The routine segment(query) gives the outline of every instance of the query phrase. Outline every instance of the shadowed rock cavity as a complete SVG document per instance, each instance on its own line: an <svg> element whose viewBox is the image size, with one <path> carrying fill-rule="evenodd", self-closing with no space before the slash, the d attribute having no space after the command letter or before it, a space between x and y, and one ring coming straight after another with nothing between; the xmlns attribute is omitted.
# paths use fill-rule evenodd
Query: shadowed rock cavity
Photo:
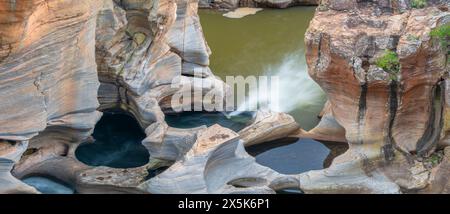
<svg viewBox="0 0 450 214"><path fill-rule="evenodd" d="M102 114L104 115L97 124L94 130L91 140L93 142L86 142L80 145L75 152L77 159L86 164L92 166L106 166L116 168L130 168L142 166L148 163L149 159L149 154L145 147L141 143L145 136L145 134L137 122L132 117L120 112L110 112Z"/></svg>

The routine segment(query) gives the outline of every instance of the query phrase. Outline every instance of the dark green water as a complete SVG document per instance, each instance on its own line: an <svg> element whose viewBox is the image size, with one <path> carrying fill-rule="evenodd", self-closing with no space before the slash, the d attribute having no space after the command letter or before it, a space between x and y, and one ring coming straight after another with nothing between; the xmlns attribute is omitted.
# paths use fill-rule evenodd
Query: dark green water
<svg viewBox="0 0 450 214"><path fill-rule="evenodd" d="M142 166L148 163L149 159L149 155L148 152L141 142L146 136L134 118L125 114L115 113L104 113L104 114L100 121L96 125L93 135L95 142L91 143L85 143L79 146L75 153L77 158L84 163L91 166L106 166L116 168L130 168Z"/></svg>
<svg viewBox="0 0 450 214"><path fill-rule="evenodd" d="M239 19L232 19L223 17L221 12L209 10L200 10L199 13L203 30L207 41L212 51L210 59L210 66L215 74L225 80L226 76L275 76L280 76L280 95L279 99L280 107L272 110L286 112L291 114L303 128L307 130L313 128L318 122L317 115L321 110L326 98L319 86L308 76L304 53L304 34L314 14L315 7L296 7L281 10L273 9L266 9L256 14Z"/></svg>
<svg viewBox="0 0 450 214"><path fill-rule="evenodd" d="M230 129L234 131L238 132L247 126L251 121L253 117L254 112L244 112L236 116L228 118L224 114L217 112L183 112L179 114L172 114L166 115L166 121L169 126L177 128L195 128L203 125L210 126L217 124Z"/></svg>
<svg viewBox="0 0 450 214"><path fill-rule="evenodd" d="M256 162L260 164L268 167L278 172L285 174L297 174L311 170L323 169L325 160L330 153L330 151L326 146L319 142L311 139L306 139L286 138L288 139L279 140L246 148L247 152L256 158Z"/></svg>

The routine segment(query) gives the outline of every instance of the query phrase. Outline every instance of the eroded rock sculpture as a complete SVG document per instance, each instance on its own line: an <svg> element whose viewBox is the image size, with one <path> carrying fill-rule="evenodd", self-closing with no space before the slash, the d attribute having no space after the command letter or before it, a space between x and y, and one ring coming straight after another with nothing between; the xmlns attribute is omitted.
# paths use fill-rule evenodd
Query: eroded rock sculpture
<svg viewBox="0 0 450 214"><path fill-rule="evenodd" d="M196 135L205 131L206 127L191 129L178 129L169 127L165 121L165 113L173 112L173 108L202 104L209 101L195 98L188 102L174 105L172 98L176 93L190 92L191 88L201 89L204 95L211 93L221 96L214 99L225 99L228 86L214 76L208 67L210 50L205 41L197 14L197 1L143 0L124 1L106 0L101 1L87 0L82 5L77 1L40 1L29 0L17 2L1 2L0 7L5 13L1 18L0 80L1 84L0 97L3 101L1 105L0 146L2 193L38 193L35 189L18 180L33 175L44 175L57 179L74 188L77 193L149 193L148 189L139 188L149 178L150 170L171 165L184 157L198 139ZM141 167L128 169L88 166L77 159L75 152L80 144L91 142L88 138L101 115L101 111L114 111L118 109L134 116L148 136L143 142L150 154L149 163ZM279 138L288 134L280 129ZM289 126L297 126L292 119ZM277 127L276 121L270 121L273 125ZM258 124L265 124L258 119Z"/></svg>
<svg viewBox="0 0 450 214"><path fill-rule="evenodd" d="M345 1L323 0L306 34L307 60L310 74L326 92L329 99L318 126L309 132L300 129L292 117L286 114L267 111L258 111L255 118L238 133L218 125L181 129L170 127L165 120L165 114L204 103L215 104L217 100L192 99L188 102L173 103L175 97L194 88L202 90L202 96L214 92L220 101L228 96L228 86L214 76L209 67L210 50L204 38L197 13L198 0L84 0L83 4L70 0L24 1L0 1L0 119L0 193L40 193L19 180L35 174L53 177L73 187L77 193L271 193L284 188L299 188L307 193L357 193L448 192L448 160L450 99L447 49L429 32L450 22L448 4L436 1L421 9L412 8L409 1ZM142 143L150 154L150 161L143 166L123 169L100 166L88 166L77 159L75 152L81 143L87 143L95 125L101 116L101 111L113 111L118 109L134 116L147 136ZM305 137L350 144L348 151L333 160L330 168L294 175L284 175L256 163L254 158L248 155L244 147L288 136ZM214 1L230 8L241 6L265 6L282 8L307 2L313 4L317 1ZM398 71L384 70L376 61L388 51L398 57Z"/></svg>
<svg viewBox="0 0 450 214"><path fill-rule="evenodd" d="M429 35L432 30L449 23L450 17L446 5L438 4L419 9L411 8L407 2L399 1L394 4L387 4L387 1L363 2L353 1L323 1L309 27L305 40L307 47L306 56L310 74L328 94L330 108L329 115L325 114L323 120L334 120L339 126L325 126L333 135L340 125L345 130L345 137L351 148L344 154L336 158L330 168L320 171L312 171L300 176L300 187L307 192L347 192L376 193L417 191L425 187L429 172L424 169L422 160L434 152L448 133L448 129L444 124L448 123L447 112L449 91L448 86L447 47L442 47L441 42ZM376 62L388 50L394 52L398 57L399 71L383 70ZM323 122L316 128L323 130Z"/></svg>

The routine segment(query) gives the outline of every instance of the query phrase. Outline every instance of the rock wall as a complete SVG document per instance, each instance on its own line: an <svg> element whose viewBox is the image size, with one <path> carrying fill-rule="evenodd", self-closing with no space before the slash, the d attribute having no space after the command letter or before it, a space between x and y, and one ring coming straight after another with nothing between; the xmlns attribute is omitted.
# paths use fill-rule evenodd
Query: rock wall
<svg viewBox="0 0 450 214"><path fill-rule="evenodd" d="M100 1L88 1L84 4L71 0L55 1L26 0L22 1L0 1L0 97L1 101L0 110L0 146L11 148L0 152L3 171L7 168L11 170L13 164L3 160L18 161L27 148L29 141L40 133L51 132L54 139L59 138L67 142L78 141L88 136L101 114L96 110L99 104L97 100L97 91L99 84L95 60L95 32L97 12L101 5ZM20 183L10 175L6 180L0 182L2 187L5 181L8 185ZM33 192L33 188L22 187L14 190L22 193L22 189Z"/></svg>
<svg viewBox="0 0 450 214"><path fill-rule="evenodd" d="M169 127L165 121L165 113L172 112L174 107L189 107L193 105L214 104L226 98L228 88L225 83L215 77L208 66L210 51L204 38L197 13L197 0L59 0L25 0L21 1L0 1L0 113L0 193L38 193L38 191L19 180L31 175L49 176L70 185L79 193L127 193L172 192L171 186L162 187L164 180L148 180L149 170L171 165L185 156L199 140L197 135L205 131L205 126L192 129L178 129ZM88 166L78 160L74 154L80 143L92 141L89 136L104 111L120 109L134 116L148 136L142 142L150 154L149 163L141 167L126 169ZM245 140L233 139L233 145L238 147L241 154L236 159L246 155L243 166L258 168L260 177L266 174L282 176L265 167L259 165L241 148L245 143L254 144L264 142L264 138L282 138L299 127L289 115L260 112L248 129L241 133ZM216 95L207 100L202 96L174 106L170 99L176 94L191 94L191 88L202 89L202 95ZM225 180L209 181L218 187L212 190L201 187L203 193L219 193L230 187ZM208 158L198 164L198 171L206 170ZM179 177L178 170L169 170L168 177ZM183 187L179 192L193 188L182 182ZM219 143L211 146L212 151L221 147ZM222 127L216 127L212 130L229 131ZM207 144L211 139L202 139L202 145ZM254 131L256 127L273 127ZM182 171L190 168L174 167ZM269 187L263 191L274 192Z"/></svg>
<svg viewBox="0 0 450 214"><path fill-rule="evenodd" d="M305 37L307 61L310 74L321 86L329 97L321 122L311 133L292 133L327 140L348 141L349 151L335 159L329 168L295 175L282 175L259 165L245 151L243 147L286 136L299 128L291 116L261 111L248 127L236 133L217 125L209 128L177 129L168 126L164 118L166 113L171 111L171 97L178 92L185 92L186 86L203 89L204 93L216 92L224 98L227 87L213 76L208 66L210 50L205 42L197 14L197 0L86 0L82 3L74 0L0 1L0 100L0 193L39 193L35 189L17 180L33 174L48 175L71 185L80 193L270 193L283 188L299 188L308 193L390 193L413 192L448 192L448 151L442 152L441 148L449 145L449 82L447 49L435 38L429 35L432 30L449 23L448 6L435 0L423 9L412 9L408 0L390 1L322 1ZM102 111L119 109L134 115L148 136L143 142L152 157L147 165L127 170L88 166L77 160L74 153L79 144L89 136ZM398 56L399 71L394 73L380 68L376 62L388 49ZM148 179L149 169L156 169L162 166L170 167L159 176ZM188 106L201 102L193 99ZM273 1L281 7L284 1ZM172 86L174 80L180 87Z"/></svg>
<svg viewBox="0 0 450 214"><path fill-rule="evenodd" d="M3 121L0 125L0 138L8 140L25 141L33 137L48 127L72 129L84 133L94 126L97 119L100 115L96 110L98 106L96 91L99 85L96 69L95 56L95 37L96 15L100 4L96 1L88 1L84 4L80 4L75 1L49 1L27 0L25 1L1 1L0 6L1 13L0 32L0 97L2 101L0 112L0 117Z"/></svg>
<svg viewBox="0 0 450 214"><path fill-rule="evenodd" d="M423 171L413 170L422 167L423 160L435 151L448 134L448 116L448 82L447 47L443 47L439 39L430 36L431 30L450 23L450 16L447 3L431 2L423 9L412 8L409 1L344 1L324 0L318 8L305 37L307 62L310 75L327 93L330 105L325 118L313 132L322 134L326 132L331 134L342 133L350 145L349 151L336 159L328 170L320 172L311 172L309 177L304 178L305 189L321 192L346 191L343 187L349 179L357 177L368 180L346 190L352 192L370 192L382 190L382 186L399 186L402 191L410 191L424 188L428 174ZM398 58L399 72L386 71L379 67L377 61L386 54L386 50L392 51ZM339 173L339 179L331 179L329 175ZM320 186L314 186L319 180L324 183Z"/></svg>

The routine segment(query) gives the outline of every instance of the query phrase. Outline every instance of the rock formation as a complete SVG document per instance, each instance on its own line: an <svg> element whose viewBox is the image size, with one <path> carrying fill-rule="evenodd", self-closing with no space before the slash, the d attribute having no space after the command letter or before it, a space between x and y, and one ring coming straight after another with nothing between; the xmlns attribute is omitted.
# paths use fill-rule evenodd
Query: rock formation
<svg viewBox="0 0 450 214"><path fill-rule="evenodd" d="M85 0L81 3L73 0L25 0L21 1L0 1L0 107L0 193L40 193L19 180L35 174L53 177L70 185L79 193L272 193L283 188L299 188L308 193L365 193L448 192L448 148L441 150L449 145L450 85L447 63L447 50L438 39L430 35L431 31L450 22L448 6L435 0L423 9L413 9L407 0L392 1L378 0L370 2L353 0L344 1L324 0L318 8L306 35L307 59L310 74L327 93L329 100L323 111L321 123L309 132L300 129L291 116L281 113L259 111L247 127L237 133L218 125L181 129L170 127L165 121L165 114L172 113L178 108L188 108L206 103L214 105L227 98L229 88L212 74L208 66L210 51L204 38L197 14L198 0ZM82 142L86 142L103 111L120 109L135 117L147 136L142 143L150 153L150 161L142 167L124 169L88 166L77 160L74 152ZM248 155L243 147L282 138L287 136L308 137L330 141L349 142L349 151L334 159L329 168L295 175L283 175L256 163L254 158ZM285 7L305 1L252 0L254 1L215 1L215 3L232 2L231 5ZM387 70L378 63L388 49L398 60L398 70ZM201 89L203 94L186 102L173 103L180 94L190 94L192 88Z"/></svg>
<svg viewBox="0 0 450 214"><path fill-rule="evenodd" d="M243 141L239 139L239 135L231 130L215 125L198 133L198 137L196 141L185 155L176 162L168 169L159 175L148 181L143 183L139 187L149 192L162 194L173 193L183 194L202 193L274 193L276 187L269 187L274 180L279 179L288 179L288 176L284 176L266 167L256 164L255 160L244 149Z"/></svg>
<svg viewBox="0 0 450 214"><path fill-rule="evenodd" d="M24 1L4 1L0 2L0 79L0 98L2 102L0 109L1 122L0 127L0 146L7 149L0 151L0 158L18 162L22 154L27 148L28 143L31 148L40 143L33 143L43 140L64 147L68 143L81 140L90 135L91 130L102 114L98 111L97 90L99 85L95 60L95 35L97 10L101 6L101 1L86 1L83 5L76 1L49 1L28 0ZM6 174L5 170L12 170L12 162L2 161L2 174ZM25 187L21 184L18 192L36 192L35 188ZM7 175L0 177L8 182L17 185L18 181ZM8 148L9 143L14 147Z"/></svg>
<svg viewBox="0 0 450 214"><path fill-rule="evenodd" d="M178 129L169 127L165 121L165 113L173 112L175 108L207 103L214 104L227 96L228 86L214 76L208 67L210 51L204 38L197 14L197 0L101 0L85 0L81 5L79 1L67 0L51 0L47 1L25 0L20 2L4 1L0 3L0 97L3 101L0 108L0 193L38 193L35 189L18 180L37 174L55 178L71 186L79 193L146 193L154 187L140 188L148 179L149 171L164 166L169 166L183 158L199 140L196 136L205 132L206 126L190 129ZM121 169L87 166L76 159L75 151L82 142L88 142L87 138L104 111L120 109L135 117L148 136L143 142L149 152L151 159L147 165L130 169ZM257 117L250 126L257 127L274 126L273 134L263 130L257 135L251 136L247 133L245 139L253 144L263 142L262 136L274 138L287 136L289 132L298 128L294 120L288 115L265 112L266 117ZM188 102L172 103L172 97L178 94L191 93L192 88L203 90L200 98L195 97ZM249 155L245 166L257 165ZM202 99L211 93L217 95L210 99ZM275 173L263 166L265 173ZM277 124L276 118L286 118Z"/></svg>
<svg viewBox="0 0 450 214"><path fill-rule="evenodd" d="M362 193L375 192L405 192L416 191L425 187L429 174L423 167L423 159L429 157L439 146L440 142L448 137L448 96L450 92L448 86L447 48L429 34L432 30L449 24L450 16L447 5L439 3L431 3L423 9L412 9L408 1L376 1L370 2L329 0L322 2L310 24L305 40L307 47L306 57L310 75L327 93L330 105L318 127L310 132L310 136L319 134L319 138L331 134L343 133L351 148L344 154L336 158L330 168L320 171L312 171L300 176L300 187L307 192L358 192ZM399 71L385 70L380 67L377 61L385 55L388 49L398 57Z"/></svg>

